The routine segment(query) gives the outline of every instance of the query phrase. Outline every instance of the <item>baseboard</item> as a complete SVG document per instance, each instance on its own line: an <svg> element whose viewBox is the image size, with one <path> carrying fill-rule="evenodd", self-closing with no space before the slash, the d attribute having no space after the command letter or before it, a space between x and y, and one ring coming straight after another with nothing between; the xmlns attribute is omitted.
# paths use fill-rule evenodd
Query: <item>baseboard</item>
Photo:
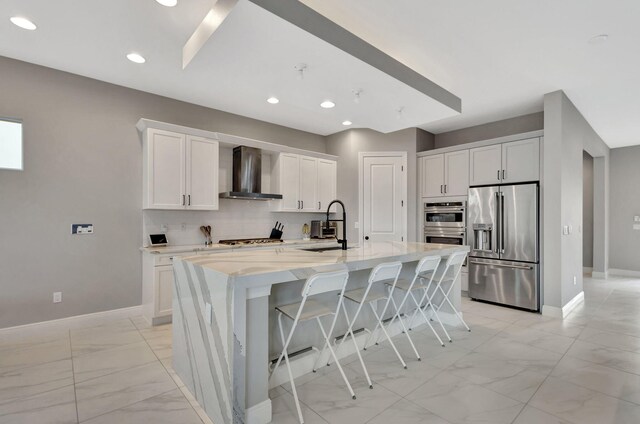
<svg viewBox="0 0 640 424"><path fill-rule="evenodd" d="M566 304L561 308L547 305L543 305L542 310L542 315L545 316L562 319L568 316L577 306L583 302L584 298L584 292L581 292L578 294Z"/></svg>
<svg viewBox="0 0 640 424"><path fill-rule="evenodd" d="M599 279L606 279L608 276L608 271L603 272L593 271L592 272L592 278Z"/></svg>
<svg viewBox="0 0 640 424"><path fill-rule="evenodd" d="M245 409L245 424L266 424L272 422L272 407L271 398L264 401L249 408Z"/></svg>
<svg viewBox="0 0 640 424"><path fill-rule="evenodd" d="M75 316L54 320L28 324L0 329L0 336L4 336L18 333L22 334L45 330L68 329L99 325L114 320L130 318L142 315L143 309L142 305L130 307Z"/></svg>
<svg viewBox="0 0 640 424"><path fill-rule="evenodd" d="M610 268L608 271L608 274L611 275L629 277L640 277L640 271L629 270L619 269Z"/></svg>
<svg viewBox="0 0 640 424"><path fill-rule="evenodd" d="M583 267L583 273L588 274L592 272L593 270L593 268L591 267Z"/></svg>

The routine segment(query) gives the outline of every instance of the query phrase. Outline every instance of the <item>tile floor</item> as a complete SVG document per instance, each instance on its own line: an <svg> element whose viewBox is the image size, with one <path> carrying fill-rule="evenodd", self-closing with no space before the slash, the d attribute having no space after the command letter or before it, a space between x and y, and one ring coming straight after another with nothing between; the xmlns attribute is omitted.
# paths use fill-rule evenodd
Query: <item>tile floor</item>
<svg viewBox="0 0 640 424"><path fill-rule="evenodd" d="M334 366L296 380L306 423L393 424L501 423L530 424L572 423L577 424L640 423L640 280L612 278L608 280L585 279L585 301L566 320L556 320L525 312L464 300L463 305L464 316L473 331L452 330L453 343L441 348L427 329L416 329L412 334L424 360L416 361L407 342L396 336L398 346L408 363L408 370L403 369L387 344L366 351L364 356L375 387L370 391L354 355L342 362L358 397L351 401ZM87 423L91 424L168 423L211 423L171 369L171 325L150 328L140 317L90 328L53 331L33 336L0 337L0 423ZM289 385L272 389L274 424L298 423Z"/></svg>

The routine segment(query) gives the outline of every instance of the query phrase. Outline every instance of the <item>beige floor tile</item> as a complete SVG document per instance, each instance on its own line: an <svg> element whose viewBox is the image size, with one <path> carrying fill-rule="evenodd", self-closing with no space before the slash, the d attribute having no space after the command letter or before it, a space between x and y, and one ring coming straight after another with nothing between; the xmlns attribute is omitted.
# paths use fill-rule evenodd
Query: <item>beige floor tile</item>
<svg viewBox="0 0 640 424"><path fill-rule="evenodd" d="M99 377L131 368L152 362L157 361L156 355L154 354L145 341L129 344L111 349L104 350L73 357L75 381L79 383L90 379Z"/></svg>
<svg viewBox="0 0 640 424"><path fill-rule="evenodd" d="M511 423L523 408L524 404L515 400L506 397L476 384L447 372L443 372L410 394L407 399L421 406L452 423L490 423L494 424Z"/></svg>
<svg viewBox="0 0 640 424"><path fill-rule="evenodd" d="M568 356L574 357L624 371L640 375L640 354L633 352L626 351L577 340L572 346L567 353Z"/></svg>
<svg viewBox="0 0 640 424"><path fill-rule="evenodd" d="M149 364L86 381L76 385L76 390L79 419L83 421L116 410L169 391L177 387L164 368L159 362Z"/></svg>
<svg viewBox="0 0 640 424"><path fill-rule="evenodd" d="M85 424L140 424L144 423L163 424L201 424L202 422L198 415L179 389L174 390L142 401L123 408L86 421Z"/></svg>
<svg viewBox="0 0 640 424"><path fill-rule="evenodd" d="M68 386L57 389L35 395L0 403L0 423L5 424L68 424L77 423L75 400L73 386Z"/></svg>
<svg viewBox="0 0 640 424"><path fill-rule="evenodd" d="M366 424L387 424L391 423L396 424L450 424L446 420L409 401L402 399L385 410Z"/></svg>
<svg viewBox="0 0 640 424"><path fill-rule="evenodd" d="M298 415L293 395L287 392L286 392L272 399L272 423L285 424L299 424ZM307 424L326 424L327 422L307 406L303 402L300 405L304 421Z"/></svg>
<svg viewBox="0 0 640 424"><path fill-rule="evenodd" d="M71 358L71 352L68 336L62 338L54 338L50 340L44 340L40 338L35 339L25 340L14 345L5 345L0 352L0 368L11 367L26 367Z"/></svg>
<svg viewBox="0 0 640 424"><path fill-rule="evenodd" d="M514 424L570 424L569 422L561 419L531 406L527 405L513 423Z"/></svg>
<svg viewBox="0 0 640 424"><path fill-rule="evenodd" d="M62 360L29 367L9 368L0 369L0 403L15 399L19 399L74 384L71 359Z"/></svg>
<svg viewBox="0 0 640 424"><path fill-rule="evenodd" d="M96 327L77 329L71 330L71 343L73 356L81 355L107 349L110 349L129 344L140 342L144 340L137 329L130 320L126 319Z"/></svg>
<svg viewBox="0 0 640 424"><path fill-rule="evenodd" d="M448 372L459 377L464 378L472 382L521 402L528 402L538 388L546 378L546 374L530 371L525 368L505 362L502 358L498 358L475 352L467 355L459 360L447 369Z"/></svg>
<svg viewBox="0 0 640 424"><path fill-rule="evenodd" d="M536 372L546 374L550 373L562 356L561 354L547 350L537 348L527 344L521 343L509 338L501 337L499 333L498 335L486 343L477 348L476 351L482 353L504 359L506 363L512 364Z"/></svg>
<svg viewBox="0 0 640 424"><path fill-rule="evenodd" d="M581 387L554 377L549 377L543 384L533 398L530 403L533 406L575 424L628 424L637 423L640 417L640 406L602 394L598 392Z"/></svg>

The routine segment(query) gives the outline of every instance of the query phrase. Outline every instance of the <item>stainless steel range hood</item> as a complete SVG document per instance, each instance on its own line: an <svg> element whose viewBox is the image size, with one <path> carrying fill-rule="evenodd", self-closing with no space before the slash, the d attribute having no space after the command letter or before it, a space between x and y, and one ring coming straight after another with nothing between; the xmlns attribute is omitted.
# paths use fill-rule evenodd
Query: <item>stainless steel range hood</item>
<svg viewBox="0 0 640 424"><path fill-rule="evenodd" d="M228 192L220 193L219 197L229 199L256 200L263 200L282 199L282 194L267 194L261 192L261 176L262 154L261 149L244 146L238 146L233 149L233 166L232 191Z"/></svg>

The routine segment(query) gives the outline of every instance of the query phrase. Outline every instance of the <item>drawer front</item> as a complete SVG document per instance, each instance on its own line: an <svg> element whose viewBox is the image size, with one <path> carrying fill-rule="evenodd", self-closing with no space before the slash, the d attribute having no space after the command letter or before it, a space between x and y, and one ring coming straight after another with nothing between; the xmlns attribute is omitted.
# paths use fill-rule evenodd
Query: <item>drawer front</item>
<svg viewBox="0 0 640 424"><path fill-rule="evenodd" d="M173 259L179 256L177 255L158 255L155 259L154 266L158 266L171 265L173 264Z"/></svg>

